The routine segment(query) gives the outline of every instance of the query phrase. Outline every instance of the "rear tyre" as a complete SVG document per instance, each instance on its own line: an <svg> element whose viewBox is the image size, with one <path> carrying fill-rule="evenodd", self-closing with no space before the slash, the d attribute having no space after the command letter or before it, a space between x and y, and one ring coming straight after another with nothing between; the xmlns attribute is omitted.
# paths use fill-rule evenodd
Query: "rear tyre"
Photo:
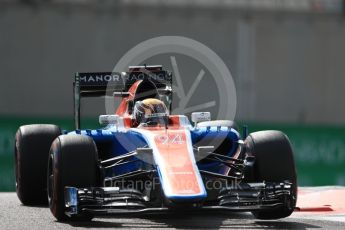
<svg viewBox="0 0 345 230"><path fill-rule="evenodd" d="M279 131L260 131L249 134L245 141L248 155L251 155L255 157L255 161L253 167L248 171L252 171L252 178L246 178L245 181L263 182L261 181L274 182L279 182L288 181L292 183L293 191L286 206L278 209L254 211L252 212L255 217L259 219L277 219L286 217L291 215L295 207L297 198L297 179L293 153L289 139L285 134Z"/></svg>
<svg viewBox="0 0 345 230"><path fill-rule="evenodd" d="M44 124L39 124L35 125L29 125L21 126L16 133L15 142L15 151L14 149L15 160L16 192L19 199L24 205L38 205L47 204L47 185L46 181L47 161L51 144L55 138L61 134L60 128L54 125Z"/></svg>
<svg viewBox="0 0 345 230"><path fill-rule="evenodd" d="M68 217L65 213L64 190L65 186L77 187L78 188L95 187L99 185L98 160L98 154L96 145L91 137L79 135L62 135L55 139L51 147L48 163L48 194L49 206L52 213L58 221L79 220L91 220L93 216L88 216L84 215L73 218Z"/></svg>

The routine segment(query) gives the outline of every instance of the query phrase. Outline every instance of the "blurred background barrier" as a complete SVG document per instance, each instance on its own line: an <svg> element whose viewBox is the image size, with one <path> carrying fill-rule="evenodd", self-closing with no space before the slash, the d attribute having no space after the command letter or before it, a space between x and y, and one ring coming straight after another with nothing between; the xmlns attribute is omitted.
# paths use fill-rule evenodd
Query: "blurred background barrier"
<svg viewBox="0 0 345 230"><path fill-rule="evenodd" d="M207 46L220 56L232 73L237 91L237 120L271 122L345 124L344 78L345 68L344 62L345 58L345 18L341 11L341 5L337 5L339 11L328 11L326 6L315 11L310 5L310 10L261 9L241 7L240 9L222 6L235 1L216 1L208 7L202 2L213 2L198 0L187 6L172 2L186 2L184 1L167 1L167 6L161 1L149 4L143 4L147 1L120 1L116 4L111 1L65 1L26 1L38 3L25 4L20 1L0 1L0 79L0 114L5 115L52 116L70 116L73 106L71 84L75 72L84 72L111 71L122 56L134 46L148 39L159 36L171 35L182 36L197 40ZM179 68L183 78L190 79L198 74L194 67L197 63L176 56L177 64L189 63ZM90 101L88 115L97 115L104 110L104 104L97 101ZM157 58L146 64L163 64L165 68L173 70L171 64L163 58ZM265 3L273 1L245 1L249 2ZM335 0L321 2L341 2ZM291 1L298 5L299 1Z"/></svg>
<svg viewBox="0 0 345 230"><path fill-rule="evenodd" d="M19 125L31 123L52 123L60 125L64 129L72 129L73 100L72 81L75 72L111 71L124 54L139 43L151 38L170 35L187 37L201 42L218 54L231 71L237 91L237 103L236 120L249 125L251 131L266 129L278 129L287 133L293 144L298 171L300 185L345 185L345 47L345 0L199 0L187 1L165 0L121 0L117 1L75 0L0 0L0 191L14 190L13 155L13 138ZM199 63L187 57L175 55L185 90L189 89L200 69ZM82 110L86 117L85 126L94 126L98 114L104 114L104 101L95 99L88 102L88 108ZM197 88L202 92L192 99L193 103L211 96L218 97L217 88L212 88L212 74L205 70L204 85ZM152 57L146 64L163 64L166 69L174 70L171 56L163 57ZM173 106L177 107L180 98L176 97ZM213 115L219 104L210 109Z"/></svg>
<svg viewBox="0 0 345 230"><path fill-rule="evenodd" d="M345 156L345 127L333 126L305 125L259 123L248 123L250 132L266 129L280 130L286 133L292 143L295 155L295 161L297 165L298 179L299 185L304 186L329 185L345 185L345 176L344 172ZM69 118L57 118L39 117L35 118L19 117L1 117L0 122L0 191L12 191L15 189L14 168L14 157L13 153L15 132L20 125L36 123L50 123L59 125L64 130L73 130L73 120ZM89 118L83 120L84 127L98 127L97 122L97 118Z"/></svg>

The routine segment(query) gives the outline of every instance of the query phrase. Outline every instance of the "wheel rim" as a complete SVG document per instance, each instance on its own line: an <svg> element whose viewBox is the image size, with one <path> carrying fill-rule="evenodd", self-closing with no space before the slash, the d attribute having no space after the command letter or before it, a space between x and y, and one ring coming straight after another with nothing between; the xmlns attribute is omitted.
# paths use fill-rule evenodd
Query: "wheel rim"
<svg viewBox="0 0 345 230"><path fill-rule="evenodd" d="M18 154L17 141L15 141L15 174L16 182L15 180L16 191L18 191L18 181L19 169Z"/></svg>
<svg viewBox="0 0 345 230"><path fill-rule="evenodd" d="M51 204L51 203L53 192L54 180L53 167L53 154L50 154L48 164L47 182L47 188L48 200L50 206Z"/></svg>

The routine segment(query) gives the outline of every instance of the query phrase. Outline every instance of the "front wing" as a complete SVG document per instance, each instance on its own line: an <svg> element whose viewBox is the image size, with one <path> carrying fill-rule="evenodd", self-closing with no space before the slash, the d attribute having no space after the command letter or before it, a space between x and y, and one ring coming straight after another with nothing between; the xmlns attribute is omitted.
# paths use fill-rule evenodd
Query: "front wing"
<svg viewBox="0 0 345 230"><path fill-rule="evenodd" d="M125 215L162 213L171 212L175 212L182 209L194 212L209 211L239 211L272 210L287 206L291 204L295 198L291 196L293 187L290 182L274 183L263 182L261 183L241 183L236 188L232 187L226 187L220 190L218 198L216 202L208 205L207 202L186 201L182 204L170 205L166 205L163 201L159 206L150 202L149 198L138 191L129 189L120 189L117 187L77 188L71 187L65 187L65 199L66 215L71 217L80 215L89 214L94 216Z"/></svg>

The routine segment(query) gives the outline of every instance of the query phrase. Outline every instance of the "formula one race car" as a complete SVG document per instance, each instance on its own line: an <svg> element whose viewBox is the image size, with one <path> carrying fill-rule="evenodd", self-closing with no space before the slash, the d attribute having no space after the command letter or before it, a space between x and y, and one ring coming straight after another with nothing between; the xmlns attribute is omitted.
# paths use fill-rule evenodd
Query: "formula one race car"
<svg viewBox="0 0 345 230"><path fill-rule="evenodd" d="M297 181L292 149L288 137L279 131L260 131L249 134L245 126L241 137L235 122L226 120L210 120L210 112L198 112L191 115L193 126L185 115L170 115L172 99L172 74L158 66L137 66L129 68L128 72L114 73L80 73L76 75L74 84L75 120L76 129L71 132L61 131L59 127L45 124L20 126L15 139L16 187L18 198L25 205L33 205L48 202L52 213L58 221L79 220L90 220L95 216L135 214L163 212L196 211L251 211L257 219L275 219L289 216L295 208L297 196ZM121 97L121 102L115 114L101 115L98 122L105 127L96 130L80 129L80 97L110 95L116 98Z"/></svg>

